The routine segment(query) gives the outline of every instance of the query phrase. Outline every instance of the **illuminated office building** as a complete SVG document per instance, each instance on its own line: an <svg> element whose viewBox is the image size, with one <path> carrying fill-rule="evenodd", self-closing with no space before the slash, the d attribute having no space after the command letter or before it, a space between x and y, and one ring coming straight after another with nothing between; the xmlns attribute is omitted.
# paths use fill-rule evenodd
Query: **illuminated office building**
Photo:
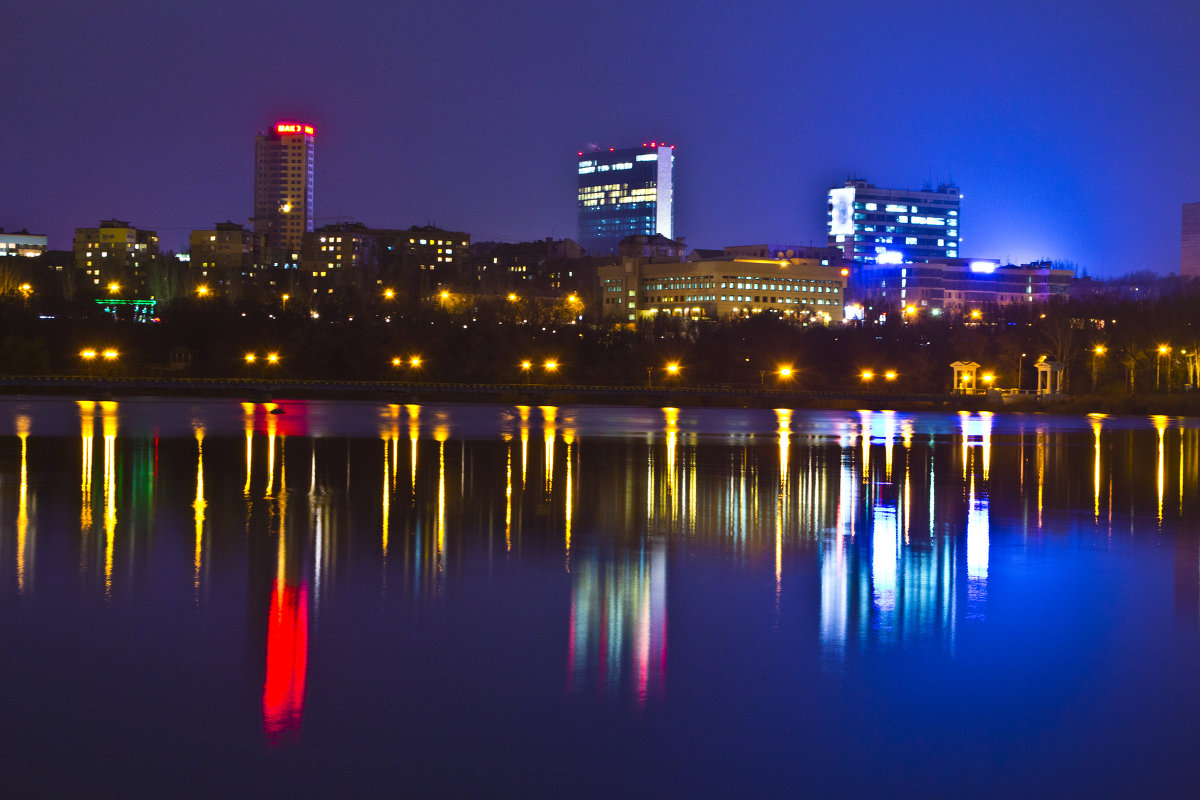
<svg viewBox="0 0 1200 800"><path fill-rule="evenodd" d="M265 235L267 248L297 254L301 251L303 235L313 230L314 127L310 125L292 122L278 122L271 131L260 132L255 138L254 232Z"/></svg>
<svg viewBox="0 0 1200 800"><path fill-rule="evenodd" d="M629 236L660 234L669 239L674 239L673 216L673 179L674 147L652 141L637 148L597 150L578 153L578 241L592 256L617 256L620 241Z"/></svg>
<svg viewBox="0 0 1200 800"><path fill-rule="evenodd" d="M765 313L806 322L839 323L844 320L844 296L847 279L845 269L822 264L816 259L725 259L681 262L662 259L623 258L620 263L598 268L601 287L603 317L613 322L625 323L665 314L691 319L714 319L750 316Z"/></svg>
<svg viewBox="0 0 1200 800"><path fill-rule="evenodd" d="M934 190L905 190L883 189L859 179L851 179L842 186L829 189L827 222L828 246L840 249L846 260L860 264L916 262L958 257L960 249L960 196L958 187L952 183L941 184Z"/></svg>

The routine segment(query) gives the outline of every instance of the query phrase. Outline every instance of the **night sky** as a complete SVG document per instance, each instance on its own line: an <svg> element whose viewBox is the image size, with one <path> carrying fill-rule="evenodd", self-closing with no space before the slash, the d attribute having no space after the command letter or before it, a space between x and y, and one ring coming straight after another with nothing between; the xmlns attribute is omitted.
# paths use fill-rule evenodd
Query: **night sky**
<svg viewBox="0 0 1200 800"><path fill-rule="evenodd" d="M1200 201L1200 5L1174 0L883 2L457 2L78 2L45 1L5 9L0 62L4 109L0 133L0 227L49 234L51 248L70 249L73 230L113 216L159 232L165 247L182 249L189 230L229 219L245 223L252 210L253 136L282 118L316 126L316 224L350 219L385 228L430 223L496 241L575 236L575 153L589 144L620 147L658 139L676 148L676 230L693 248L756 243L824 243L825 190L852 174L895 189L953 180L963 190L963 256L1024 260L1047 258L1072 262L1098 276L1137 270L1179 271L1180 203Z"/></svg>

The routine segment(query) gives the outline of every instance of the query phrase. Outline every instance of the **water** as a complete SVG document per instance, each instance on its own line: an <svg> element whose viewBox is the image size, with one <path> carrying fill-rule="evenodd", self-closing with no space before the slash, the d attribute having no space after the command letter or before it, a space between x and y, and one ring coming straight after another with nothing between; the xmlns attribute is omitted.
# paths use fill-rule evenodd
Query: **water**
<svg viewBox="0 0 1200 800"><path fill-rule="evenodd" d="M1178 796L1196 794L1200 707L1200 538L1196 529L1200 428L1193 419L684 409L542 408L149 400L112 402L0 401L0 764L7 791L38 795L399 794L422 796L702 795L923 796Z"/></svg>

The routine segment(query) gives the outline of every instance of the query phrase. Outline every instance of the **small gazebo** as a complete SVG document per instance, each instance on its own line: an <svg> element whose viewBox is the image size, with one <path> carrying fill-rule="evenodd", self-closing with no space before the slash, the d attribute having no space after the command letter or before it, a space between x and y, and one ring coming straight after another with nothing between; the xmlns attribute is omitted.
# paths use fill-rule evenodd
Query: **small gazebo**
<svg viewBox="0 0 1200 800"><path fill-rule="evenodd" d="M976 394L976 374L980 366L977 362L969 361L956 361L950 365L954 373L953 392L957 394Z"/></svg>
<svg viewBox="0 0 1200 800"><path fill-rule="evenodd" d="M1064 366L1063 362L1039 360L1034 365L1038 372L1037 381L1037 397L1060 395L1063 390Z"/></svg>

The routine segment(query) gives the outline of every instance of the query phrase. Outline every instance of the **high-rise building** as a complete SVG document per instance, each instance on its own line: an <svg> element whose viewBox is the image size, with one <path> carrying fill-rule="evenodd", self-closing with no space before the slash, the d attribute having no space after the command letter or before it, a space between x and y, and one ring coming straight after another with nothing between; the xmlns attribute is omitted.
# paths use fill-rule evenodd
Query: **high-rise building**
<svg viewBox="0 0 1200 800"><path fill-rule="evenodd" d="M144 297L152 294L151 285L154 269L157 265L159 253L159 242L155 231L137 229L128 222L119 220L103 220L98 228L76 228L73 244L75 267L83 290Z"/></svg>
<svg viewBox="0 0 1200 800"><path fill-rule="evenodd" d="M674 239L673 214L673 180L674 146L652 141L637 148L597 150L578 153L578 241L592 256L617 256L619 242L627 236L660 234L669 239Z"/></svg>
<svg viewBox="0 0 1200 800"><path fill-rule="evenodd" d="M1200 277L1200 202L1182 204L1181 255L1181 275L1186 276Z"/></svg>
<svg viewBox="0 0 1200 800"><path fill-rule="evenodd" d="M253 232L265 235L267 248L292 254L300 254L304 234L313 231L314 128L310 125L293 122L278 122L272 130L260 132L255 138L255 187ZM288 254L283 260L292 260Z"/></svg>
<svg viewBox="0 0 1200 800"><path fill-rule="evenodd" d="M827 226L829 246L841 250L846 260L860 264L917 262L959 257L961 239L959 214L961 197L958 187L952 183L941 184L934 190L900 190L879 188L863 180L851 179L842 186L829 189Z"/></svg>

